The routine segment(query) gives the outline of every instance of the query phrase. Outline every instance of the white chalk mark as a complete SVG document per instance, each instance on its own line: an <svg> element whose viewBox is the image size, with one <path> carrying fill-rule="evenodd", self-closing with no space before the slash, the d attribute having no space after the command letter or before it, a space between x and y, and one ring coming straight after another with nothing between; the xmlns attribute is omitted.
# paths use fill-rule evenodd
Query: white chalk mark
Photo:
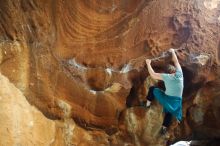
<svg viewBox="0 0 220 146"><path fill-rule="evenodd" d="M91 90L89 90L91 93L95 95L97 91Z"/></svg>
<svg viewBox="0 0 220 146"><path fill-rule="evenodd" d="M163 52L162 55L158 56L160 57L156 57L150 60L153 60L151 61L162 59L160 58L164 58L168 56L169 54L167 52Z"/></svg>
<svg viewBox="0 0 220 146"><path fill-rule="evenodd" d="M68 59L68 63L73 66L81 70L83 70L88 69L86 67L82 66L82 65L77 63L75 59L74 58L69 60Z"/></svg>
<svg viewBox="0 0 220 146"><path fill-rule="evenodd" d="M132 68L131 68L130 64L125 64L123 68L121 69L120 73L125 73L129 72Z"/></svg>
<svg viewBox="0 0 220 146"><path fill-rule="evenodd" d="M193 55L192 62L198 63L202 65L202 66L206 65L210 57L207 53L207 55L205 54L201 54L197 56Z"/></svg>
<svg viewBox="0 0 220 146"><path fill-rule="evenodd" d="M109 75L112 75L112 69L111 68L107 68L106 71Z"/></svg>
<svg viewBox="0 0 220 146"><path fill-rule="evenodd" d="M131 60L135 60L139 58L134 58L136 59L129 60L129 62L123 66L124 67L120 70L115 70L111 68L102 68L110 75L112 75L112 72L123 73L127 73L132 70L134 69L130 63L133 61ZM86 67L76 62L75 58L68 60L68 64L69 64L74 67L80 70L84 70L91 69L90 67ZM169 55L169 51L164 51L166 52L161 52L163 53L159 56L154 58L151 58L152 61L161 59L162 58L168 57ZM174 49L175 51L179 51L184 49L186 48L182 48L178 49Z"/></svg>

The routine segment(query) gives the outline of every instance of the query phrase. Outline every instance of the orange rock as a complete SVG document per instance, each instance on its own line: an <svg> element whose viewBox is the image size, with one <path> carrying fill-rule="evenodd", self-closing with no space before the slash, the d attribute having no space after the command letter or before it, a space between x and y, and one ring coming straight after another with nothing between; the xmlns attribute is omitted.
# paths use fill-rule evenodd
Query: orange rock
<svg viewBox="0 0 220 146"><path fill-rule="evenodd" d="M99 128L104 139L100 144L107 144L106 139L110 139L115 145L125 143L129 145L141 145L146 143L140 135L134 134L138 142L126 136L136 132L123 132L119 129L128 129L129 121L127 125L120 125L121 117L125 111L137 118L142 117L144 112L137 110L137 112L127 110L127 106L137 106L140 101L144 101L147 92L145 82L148 72L145 66L145 59L159 57L171 47L176 48L186 48L178 51L178 57L183 68L185 82L183 100L184 122L174 132L174 138L180 138L201 130L203 134L206 129L210 133L214 128L220 130L217 125L219 112L218 95L220 51L219 46L219 8L217 0L205 1L157 0L140 0L118 1L114 0L106 1L91 0L87 1L58 0L54 1L47 1L16 0L12 1L0 1L0 72L9 79L25 96L30 104L34 106L44 114L48 119L61 121L67 118L86 129L82 135L86 135L87 129ZM164 65L170 62L169 55L152 62L153 68L158 72L163 72ZM143 133L144 124L149 122L140 120L136 125L138 133ZM153 129L152 133L143 134L153 146L157 141L149 134L156 133ZM95 143L85 140L74 143L78 145L97 144L97 138ZM66 145L63 141L56 140L56 145ZM63 136L62 129L57 132ZM153 119L148 112L147 117ZM219 137L218 131L214 134ZM108 137L105 132L113 137ZM201 97L197 98L201 92Z"/></svg>

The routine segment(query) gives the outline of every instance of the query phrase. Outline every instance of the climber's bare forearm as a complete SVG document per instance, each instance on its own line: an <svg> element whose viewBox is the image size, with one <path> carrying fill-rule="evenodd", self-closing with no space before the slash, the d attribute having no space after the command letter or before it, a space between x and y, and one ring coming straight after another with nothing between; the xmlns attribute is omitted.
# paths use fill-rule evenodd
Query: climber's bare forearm
<svg viewBox="0 0 220 146"><path fill-rule="evenodd" d="M147 67L150 75L153 79L162 80L161 74L159 73L155 73L153 69L154 68L152 68L150 63L147 63Z"/></svg>
<svg viewBox="0 0 220 146"><path fill-rule="evenodd" d="M179 63L178 59L174 50L175 49L171 49L172 57L172 59L176 68L181 69L181 67Z"/></svg>

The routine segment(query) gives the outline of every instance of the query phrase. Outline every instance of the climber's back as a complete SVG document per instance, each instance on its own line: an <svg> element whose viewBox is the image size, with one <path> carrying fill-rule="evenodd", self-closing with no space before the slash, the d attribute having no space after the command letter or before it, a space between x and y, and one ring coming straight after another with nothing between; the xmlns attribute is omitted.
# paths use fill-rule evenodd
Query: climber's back
<svg viewBox="0 0 220 146"><path fill-rule="evenodd" d="M183 76L182 69L180 68L176 68L176 69L175 73L168 74L166 73L161 74L163 80L165 84L165 89L166 87L165 93L166 95L173 96L182 97L183 89Z"/></svg>

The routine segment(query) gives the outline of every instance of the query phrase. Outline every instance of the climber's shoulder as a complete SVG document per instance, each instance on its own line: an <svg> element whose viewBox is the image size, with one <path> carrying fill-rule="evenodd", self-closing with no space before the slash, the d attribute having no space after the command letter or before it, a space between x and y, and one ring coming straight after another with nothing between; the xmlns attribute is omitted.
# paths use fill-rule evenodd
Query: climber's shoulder
<svg viewBox="0 0 220 146"><path fill-rule="evenodd" d="M181 68L177 68L176 70L175 77L178 78L183 78L183 73Z"/></svg>

